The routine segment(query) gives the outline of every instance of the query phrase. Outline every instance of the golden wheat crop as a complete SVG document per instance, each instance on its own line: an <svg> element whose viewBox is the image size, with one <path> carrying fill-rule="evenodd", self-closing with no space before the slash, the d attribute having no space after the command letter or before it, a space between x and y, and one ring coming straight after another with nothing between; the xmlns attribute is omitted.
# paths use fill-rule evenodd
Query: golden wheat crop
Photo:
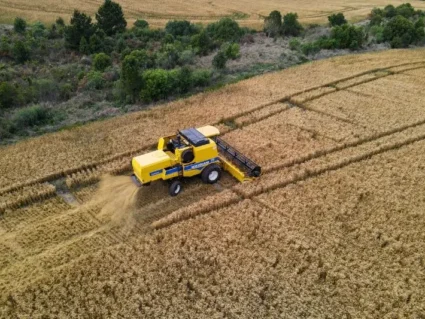
<svg viewBox="0 0 425 319"><path fill-rule="evenodd" d="M3 204L19 197L24 207L5 210L0 221L0 317L121 317L172 318L269 317L300 318L307 317L354 318L421 317L423 313L424 243L424 201L425 101L420 94L425 86L422 72L424 49L350 56L317 62L253 79L153 109L0 148L1 200ZM252 182L238 183L226 173L216 185L202 184L198 178L184 179L184 191L176 198L167 196L167 184L158 182L138 190L126 175L132 155L152 147L157 137L181 127L215 123L225 131L223 138L263 166L263 175ZM63 177L72 193L46 198L27 194L49 193L50 184L35 183ZM32 166L32 173L19 176L17 168ZM57 141L60 152L47 153ZM70 206L64 200L73 196L78 200ZM25 146L28 152L22 163Z"/></svg>
<svg viewBox="0 0 425 319"><path fill-rule="evenodd" d="M302 23L327 23L327 16L335 12L343 12L348 19L355 21L366 17L374 6L384 7L390 3L396 5L401 4L403 1L389 0L375 0L371 2L364 0L354 2L350 1L344 1L328 0L319 4L303 1L290 0L283 3L275 0L256 2L251 0L243 3L237 2L231 3L220 0L211 1L203 0L191 0L183 3L167 1L159 2L151 0L141 3L134 0L117 0L121 5L130 24L136 19L147 19L152 26L164 26L169 19L186 19L196 22L207 23L228 15L236 19L243 25L258 28L262 27L264 17L274 10L278 10L282 12L297 12ZM83 0L59 2L51 0L46 0L28 3L22 0L14 0L10 1L0 0L0 19L4 22L11 22L18 15L34 21L39 20L46 22L53 22L59 15L68 19L75 8L93 15L101 4L101 0L87 2ZM414 4L418 9L425 8L420 2Z"/></svg>
<svg viewBox="0 0 425 319"><path fill-rule="evenodd" d="M383 153L372 158L314 178L218 209L207 214L132 240L129 245L118 245L64 265L31 285L21 293L11 294L1 310L4 317L18 313L29 316L40 316L52 311L59 317L71 314L76 317L90 315L133 317L138 316L157 318L183 315L191 317L249 316L298 318L307 315L318 317L324 314L337 317L367 317L396 316L413 317L422 311L422 301L425 296L422 287L423 265L421 254L425 247L421 235L423 231L424 203L420 196L425 190L421 182L424 173L422 160L425 144L421 141L402 148ZM37 306L44 303L49 306L49 310Z"/></svg>

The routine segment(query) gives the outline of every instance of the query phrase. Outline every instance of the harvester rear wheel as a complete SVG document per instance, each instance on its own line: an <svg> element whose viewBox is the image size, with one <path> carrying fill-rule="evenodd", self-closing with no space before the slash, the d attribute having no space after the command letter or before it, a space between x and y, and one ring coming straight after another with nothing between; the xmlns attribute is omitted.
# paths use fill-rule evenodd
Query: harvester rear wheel
<svg viewBox="0 0 425 319"><path fill-rule="evenodd" d="M179 180L175 180L171 182L169 188L169 194L172 196L176 196L181 192L182 188L182 184Z"/></svg>
<svg viewBox="0 0 425 319"><path fill-rule="evenodd" d="M216 164L212 164L204 168L204 169L201 174L201 178L204 183L212 184L217 182L221 177L221 168Z"/></svg>

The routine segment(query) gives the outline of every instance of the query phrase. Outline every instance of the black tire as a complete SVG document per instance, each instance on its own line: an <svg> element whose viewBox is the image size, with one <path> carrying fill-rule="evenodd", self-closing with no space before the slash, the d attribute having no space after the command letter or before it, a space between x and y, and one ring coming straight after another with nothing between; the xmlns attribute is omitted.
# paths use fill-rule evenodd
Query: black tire
<svg viewBox="0 0 425 319"><path fill-rule="evenodd" d="M170 196L176 196L181 192L182 188L182 184L179 180L175 180L171 182L169 188L169 192Z"/></svg>
<svg viewBox="0 0 425 319"><path fill-rule="evenodd" d="M209 184L213 184L217 182L221 177L222 171L220 167L216 164L212 164L203 169L203 170L201 174L201 178L203 182Z"/></svg>
<svg viewBox="0 0 425 319"><path fill-rule="evenodd" d="M194 159L194 154L192 149L188 149L182 152L181 158L183 163L189 163L193 161Z"/></svg>

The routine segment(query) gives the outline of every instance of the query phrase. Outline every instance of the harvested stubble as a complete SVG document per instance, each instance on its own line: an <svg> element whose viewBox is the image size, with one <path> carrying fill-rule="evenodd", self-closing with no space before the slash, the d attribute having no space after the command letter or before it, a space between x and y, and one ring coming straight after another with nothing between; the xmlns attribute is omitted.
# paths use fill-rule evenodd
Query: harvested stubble
<svg viewBox="0 0 425 319"><path fill-rule="evenodd" d="M98 184L95 184L83 187L82 187L72 190L72 192L75 197L80 203L84 203L90 201L90 200L94 195L98 187Z"/></svg>
<svg viewBox="0 0 425 319"><path fill-rule="evenodd" d="M56 189L53 185L46 183L39 183L33 185L24 187L15 191L7 193L0 195L0 214L4 213L8 210L13 210L22 206L30 204L56 195Z"/></svg>
<svg viewBox="0 0 425 319"><path fill-rule="evenodd" d="M152 227L157 229L165 227L177 222L192 218L207 212L224 207L228 206L240 200L240 196L228 189L214 195L204 198L193 204L179 209L173 212L167 216L159 220L152 223Z"/></svg>
<svg viewBox="0 0 425 319"><path fill-rule="evenodd" d="M409 51L392 51L334 58L254 78L231 85L217 91L199 94L190 98L173 102L163 106L105 121L92 124L21 142L11 146L0 148L0 194L29 184L65 176L85 168L91 168L141 151L154 145L159 137L172 132L179 128L223 122L227 119L232 119L255 110L264 105L279 101L297 92L301 92L310 88L323 86L336 80L379 67L383 68L400 64L407 60L413 62L423 59L424 50L411 50ZM20 169L25 164L26 170Z"/></svg>
<svg viewBox="0 0 425 319"><path fill-rule="evenodd" d="M26 254L30 255L38 253L46 249L48 246L61 243L77 235L91 230L97 227L98 223L91 216L93 208L88 208L86 209L82 209L72 210L65 214L59 216L45 219L38 223L34 223L33 227L26 227L14 236L13 240L22 247Z"/></svg>
<svg viewBox="0 0 425 319"><path fill-rule="evenodd" d="M56 196L40 202L33 203L32 205L11 210L7 210L2 216L0 220L0 227L4 228L5 230L10 231L30 225L43 219L51 216L58 215L70 209L70 205L64 202L60 197Z"/></svg>

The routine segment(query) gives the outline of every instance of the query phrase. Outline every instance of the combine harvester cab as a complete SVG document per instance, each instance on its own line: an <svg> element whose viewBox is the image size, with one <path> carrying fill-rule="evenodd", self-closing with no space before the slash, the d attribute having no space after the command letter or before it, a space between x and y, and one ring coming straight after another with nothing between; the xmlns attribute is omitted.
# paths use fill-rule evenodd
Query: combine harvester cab
<svg viewBox="0 0 425 319"><path fill-rule="evenodd" d="M179 131L174 135L160 138L158 144L157 150L149 153L134 157L131 162L133 170L132 178L137 186L148 185L152 182L158 180L165 180L169 182L169 192L171 196L176 196L181 192L182 188L181 179L184 177L190 177L200 175L203 182L212 184L217 182L220 179L222 170L228 171L234 177L241 182L251 180L261 175L261 167L248 158L224 141L218 137L220 133L216 127L210 126L206 126L199 128L191 128Z"/></svg>

